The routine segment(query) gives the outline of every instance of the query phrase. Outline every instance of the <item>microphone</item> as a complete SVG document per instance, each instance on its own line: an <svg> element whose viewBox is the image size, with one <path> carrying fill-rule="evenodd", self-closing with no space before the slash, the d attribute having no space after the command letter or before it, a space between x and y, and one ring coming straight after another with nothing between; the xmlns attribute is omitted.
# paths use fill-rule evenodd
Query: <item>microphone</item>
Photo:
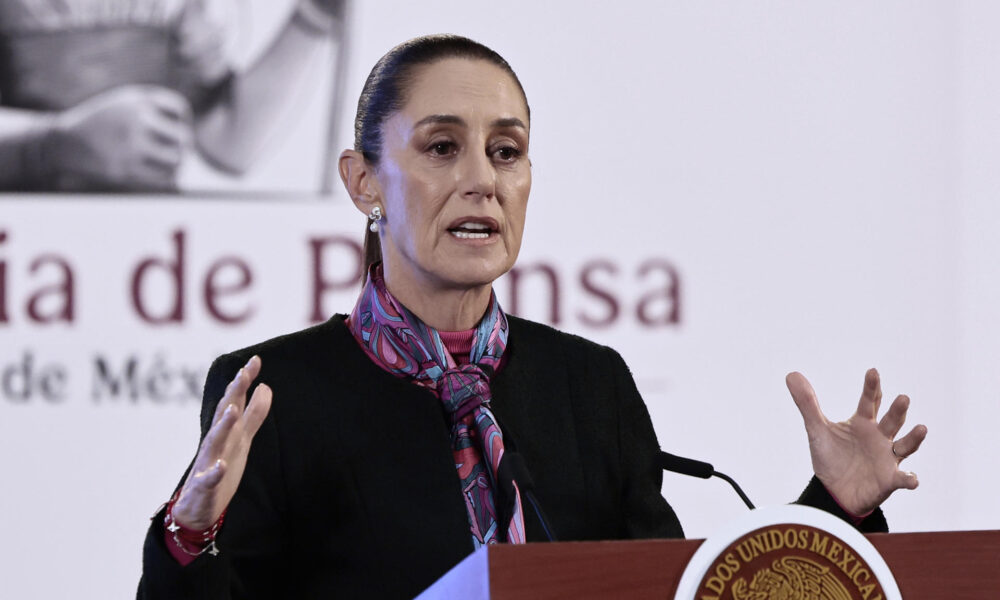
<svg viewBox="0 0 1000 600"><path fill-rule="evenodd" d="M552 529L534 493L534 483L522 456L515 451L506 450L498 467L498 476L501 485L510 498L514 498L513 483L515 483L523 498L528 501L535 513L549 541L553 542L557 541Z"/></svg>
<svg viewBox="0 0 1000 600"><path fill-rule="evenodd" d="M756 508L736 482L728 476L715 470L713 466L708 463L674 455L660 450L656 457L656 463L661 469L684 475L706 479L715 476L729 483L747 506L750 510Z"/></svg>

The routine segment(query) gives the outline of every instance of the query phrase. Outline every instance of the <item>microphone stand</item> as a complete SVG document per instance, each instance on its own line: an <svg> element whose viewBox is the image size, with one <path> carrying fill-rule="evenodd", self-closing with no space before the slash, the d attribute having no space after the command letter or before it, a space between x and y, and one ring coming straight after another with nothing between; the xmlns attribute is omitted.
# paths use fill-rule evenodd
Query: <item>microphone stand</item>
<svg viewBox="0 0 1000 600"><path fill-rule="evenodd" d="M657 463L662 469L676 473L706 479L715 476L729 483L749 509L755 509L754 505L736 482L731 477L715 470L711 464L683 457L660 451L657 456Z"/></svg>

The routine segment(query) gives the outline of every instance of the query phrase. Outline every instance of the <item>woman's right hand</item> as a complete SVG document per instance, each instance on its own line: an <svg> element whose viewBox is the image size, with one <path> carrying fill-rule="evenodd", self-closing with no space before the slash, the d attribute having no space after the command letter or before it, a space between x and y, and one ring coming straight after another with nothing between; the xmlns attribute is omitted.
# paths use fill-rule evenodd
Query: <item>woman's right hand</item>
<svg viewBox="0 0 1000 600"><path fill-rule="evenodd" d="M190 530L203 531L212 527L232 500L244 471L252 440L265 418L271 406L272 390L265 384L259 384L247 405L247 391L261 370L261 359L255 355L237 374L226 390L216 409L211 427L203 440L191 469L172 510L173 517L178 524Z"/></svg>

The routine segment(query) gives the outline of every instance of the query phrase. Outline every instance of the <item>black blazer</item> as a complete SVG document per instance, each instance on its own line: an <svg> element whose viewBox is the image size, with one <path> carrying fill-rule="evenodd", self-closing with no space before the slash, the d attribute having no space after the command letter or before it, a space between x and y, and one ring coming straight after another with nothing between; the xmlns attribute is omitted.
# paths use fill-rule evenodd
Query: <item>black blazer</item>
<svg viewBox="0 0 1000 600"><path fill-rule="evenodd" d="M383 371L364 354L345 325L341 315L323 324L220 357L212 366L206 383L201 418L204 437L227 383L252 354L262 358L261 380L274 389L273 407L253 443L245 473L217 540L219 556L203 555L185 568L176 563L165 547L162 512L153 519L145 543L138 598L256 598L369 597L410 598L422 591L473 550L467 514L452 456L448 425L439 400L425 389ZM658 445L649 417L624 361L614 350L536 323L512 317L505 366L492 380L492 407L510 444L515 441L535 481L536 493L560 541L683 536L682 529L672 509L660 494L662 474L653 461ZM840 512L815 480L800 501ZM524 509L528 541L542 541L546 538L531 509ZM870 520L868 528L881 529L885 523Z"/></svg>

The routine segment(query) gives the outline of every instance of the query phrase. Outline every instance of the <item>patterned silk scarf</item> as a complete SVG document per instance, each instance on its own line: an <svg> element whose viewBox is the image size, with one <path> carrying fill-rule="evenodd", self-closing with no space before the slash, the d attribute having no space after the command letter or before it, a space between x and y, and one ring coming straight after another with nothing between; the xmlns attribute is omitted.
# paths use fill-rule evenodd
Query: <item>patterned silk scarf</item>
<svg viewBox="0 0 1000 600"><path fill-rule="evenodd" d="M475 548L505 540L498 526L498 512L495 503L498 467L504 452L503 438L489 405L491 398L489 379L498 367L507 344L508 322L493 294L485 315L475 330L469 364L458 366L444 345L437 331L426 325L389 294L383 281L381 265L375 265L369 272L369 277L349 321L350 330L369 357L384 370L428 389L440 399L450 420L453 453L467 508ZM512 515L505 537L508 543L523 543L525 539L520 495L515 483Z"/></svg>

